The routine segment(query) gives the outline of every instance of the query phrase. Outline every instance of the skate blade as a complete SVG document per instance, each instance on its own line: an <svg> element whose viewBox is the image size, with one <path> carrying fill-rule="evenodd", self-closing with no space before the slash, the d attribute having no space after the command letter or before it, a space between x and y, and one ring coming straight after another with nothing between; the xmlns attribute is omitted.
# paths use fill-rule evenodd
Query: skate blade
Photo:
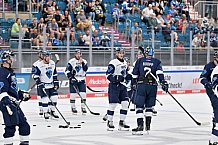
<svg viewBox="0 0 218 145"><path fill-rule="evenodd" d="M132 135L143 135L143 131L138 131L136 132L132 132Z"/></svg>
<svg viewBox="0 0 218 145"><path fill-rule="evenodd" d="M117 129L120 131L129 131L130 128L126 128L120 127Z"/></svg>
<svg viewBox="0 0 218 145"><path fill-rule="evenodd" d="M114 131L114 128L107 128L107 131Z"/></svg>

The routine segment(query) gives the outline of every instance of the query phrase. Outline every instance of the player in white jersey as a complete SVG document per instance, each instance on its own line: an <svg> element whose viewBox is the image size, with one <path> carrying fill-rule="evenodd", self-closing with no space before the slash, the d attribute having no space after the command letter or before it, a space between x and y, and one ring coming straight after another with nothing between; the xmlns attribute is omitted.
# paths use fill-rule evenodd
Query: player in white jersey
<svg viewBox="0 0 218 145"><path fill-rule="evenodd" d="M124 52L123 48L116 48L116 59L111 60L108 66L107 73L106 71L107 79L110 81L108 91L109 103L109 107L107 111L108 118L108 122L107 124L108 130L112 130L115 128L113 124L113 118L115 109L118 104L121 104L120 114L119 129L120 130L129 130L130 126L126 125L125 120L128 110L129 99L126 86L125 81L129 75L127 75L128 73L127 67L127 63L124 59Z"/></svg>
<svg viewBox="0 0 218 145"><path fill-rule="evenodd" d="M80 50L81 49L76 49L75 52L74 58L70 59L68 63L65 71L65 75L68 77L69 81L70 97L71 109L74 114L78 113L77 112L76 105L75 105L77 93L77 90L80 94L82 98L81 101L81 110L83 114L87 113L86 109L85 109L86 95L86 87L85 80L86 72L88 69L87 61L86 60L82 58L82 54ZM75 88L78 89L76 90L75 90Z"/></svg>
<svg viewBox="0 0 218 145"><path fill-rule="evenodd" d="M49 119L49 113L52 117L57 118L59 118L55 111L55 107L57 104L58 95L57 91L59 87L59 82L57 79L57 74L55 62L52 60L51 59L51 53L47 51L43 52L43 60L36 64L38 65L34 67L32 72L34 76L34 80L36 81L38 89L39 92L38 92L41 97L43 111L44 113L44 117L45 119Z"/></svg>
<svg viewBox="0 0 218 145"><path fill-rule="evenodd" d="M32 68L36 67L38 63L42 61L43 59L43 50L39 50L38 53L38 59L35 63L34 61ZM42 106L41 97L39 96L38 87L37 88L37 93L38 99L39 103L38 101L39 109L39 115L43 115L43 111ZM33 73L32 78L34 78L34 74ZM32 70L34 70L33 68Z"/></svg>

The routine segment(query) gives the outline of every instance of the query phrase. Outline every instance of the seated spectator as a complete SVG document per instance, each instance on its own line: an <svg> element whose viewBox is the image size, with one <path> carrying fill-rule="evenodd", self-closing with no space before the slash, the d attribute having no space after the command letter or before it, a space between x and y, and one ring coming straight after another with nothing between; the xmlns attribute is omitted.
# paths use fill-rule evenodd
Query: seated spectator
<svg viewBox="0 0 218 145"><path fill-rule="evenodd" d="M154 13L151 13L150 16L148 23L148 30L151 31L149 30L154 29L155 33L160 31L161 28L159 27L161 27L158 23L158 22Z"/></svg>
<svg viewBox="0 0 218 145"><path fill-rule="evenodd" d="M31 34L27 25L28 24L24 24L23 29L22 27L23 38L26 39L30 39L31 35Z"/></svg>
<svg viewBox="0 0 218 145"><path fill-rule="evenodd" d="M30 26L30 32L33 32L33 29L37 29L38 27L37 19L34 19L30 25L29 28Z"/></svg>
<svg viewBox="0 0 218 145"><path fill-rule="evenodd" d="M80 12L76 17L77 23L79 23L79 21L85 22L86 18L85 14L83 9L81 9Z"/></svg>
<svg viewBox="0 0 218 145"><path fill-rule="evenodd" d="M140 13L141 12L139 7L137 7L137 2L133 0L128 1L130 2L129 5L130 11L131 9L132 14L136 13L134 12L137 11L139 15Z"/></svg>
<svg viewBox="0 0 218 145"><path fill-rule="evenodd" d="M195 48L201 47L202 38L202 34L198 33L197 33L192 41L192 46Z"/></svg>
<svg viewBox="0 0 218 145"><path fill-rule="evenodd" d="M58 39L62 39L62 36L60 32L59 33L59 29L58 24L57 24L55 19L52 19L52 22L48 25L49 31L51 34L53 32L54 33L56 38Z"/></svg>
<svg viewBox="0 0 218 145"><path fill-rule="evenodd" d="M96 0L95 3L95 19L98 23L100 19L101 21L101 26L104 26L105 22L105 17L104 13L103 8L100 3L99 0Z"/></svg>
<svg viewBox="0 0 218 145"><path fill-rule="evenodd" d="M107 34L106 30L101 37L100 40L100 45L104 47L110 47L110 39L107 35Z"/></svg>
<svg viewBox="0 0 218 145"><path fill-rule="evenodd" d="M129 38L132 38L132 41L142 41L142 32L141 28L138 27L138 22L136 22L135 21L134 26L131 27L130 34L131 37Z"/></svg>
<svg viewBox="0 0 218 145"><path fill-rule="evenodd" d="M160 14L158 15L157 16L157 20L158 24L161 28L162 30L162 27L166 27L165 23L164 25L164 20Z"/></svg>
<svg viewBox="0 0 218 145"><path fill-rule="evenodd" d="M87 29L85 33L87 34L83 35L83 39L85 42L85 44L83 45L89 46L91 43L91 37L89 29L88 31Z"/></svg>
<svg viewBox="0 0 218 145"><path fill-rule="evenodd" d="M50 32L50 34L48 38L49 39L47 40L52 42L52 46L58 46L60 42L56 37L55 39L55 34L52 30L52 32Z"/></svg>
<svg viewBox="0 0 218 145"><path fill-rule="evenodd" d="M77 22L76 29L78 30L85 31L85 29L89 28L88 22L86 19L84 22L79 19L77 19L78 23Z"/></svg>
<svg viewBox="0 0 218 145"><path fill-rule="evenodd" d="M12 26L11 33L11 37L14 38L19 38L20 27L22 27L21 24L20 20L18 17L15 22Z"/></svg>
<svg viewBox="0 0 218 145"><path fill-rule="evenodd" d="M45 40L46 41L45 39L44 41L44 38L43 33L41 33L37 36L36 40L37 38L37 46L43 46Z"/></svg>
<svg viewBox="0 0 218 145"><path fill-rule="evenodd" d="M56 21L58 25L58 27L62 27L62 17L63 19L61 12L60 14L60 9L57 9L55 15L54 13L54 18Z"/></svg>
<svg viewBox="0 0 218 145"><path fill-rule="evenodd" d="M47 43L47 48L45 49L49 50L53 50L52 49L56 50L58 48L54 48L52 47L52 43L53 42L49 41Z"/></svg>
<svg viewBox="0 0 218 145"><path fill-rule="evenodd" d="M149 3L148 7L144 8L142 11L142 17L141 18L142 22L146 23L144 24L147 25L149 18L152 13L154 13L152 7L151 3L150 5Z"/></svg>
<svg viewBox="0 0 218 145"><path fill-rule="evenodd" d="M118 18L120 22L124 22L126 20L123 18L124 16L122 12L119 8L118 6L119 6L116 2L112 11L113 18L114 20L118 20Z"/></svg>
<svg viewBox="0 0 218 145"><path fill-rule="evenodd" d="M88 5L85 10L86 17L90 16L92 21L96 20L95 19L95 6L91 3L93 2L89 2Z"/></svg>
<svg viewBox="0 0 218 145"><path fill-rule="evenodd" d="M124 0L122 4L121 10L123 14L129 13L131 10L131 8L129 6L128 0Z"/></svg>
<svg viewBox="0 0 218 145"><path fill-rule="evenodd" d="M172 34L171 25L169 24L167 24L166 27L163 27L162 33L166 42L169 42L167 43L171 42L171 32ZM174 42L176 42L177 44L178 38L178 34L174 31L173 30L173 34Z"/></svg>
<svg viewBox="0 0 218 145"><path fill-rule="evenodd" d="M43 14L44 22L46 24L48 24L52 21L54 13L53 12L52 8L50 7L46 8L48 9L48 12Z"/></svg>
<svg viewBox="0 0 218 145"><path fill-rule="evenodd" d="M177 30L183 31L182 32L182 34L186 34L186 30L187 24L186 16L184 13L179 20Z"/></svg>
<svg viewBox="0 0 218 145"><path fill-rule="evenodd" d="M79 35L78 42L79 46L85 46L85 39L84 41L83 36L81 32Z"/></svg>
<svg viewBox="0 0 218 145"><path fill-rule="evenodd" d="M95 47L100 45L100 39L98 34L98 30L94 30L92 38L92 45L95 46Z"/></svg>
<svg viewBox="0 0 218 145"><path fill-rule="evenodd" d="M43 32L43 28L47 25L44 24L44 19L42 18L40 18L40 21L37 26L38 30L38 32L41 32L39 33Z"/></svg>
<svg viewBox="0 0 218 145"><path fill-rule="evenodd" d="M38 36L38 32L36 28L35 30L34 28L33 33L31 33L31 38L33 47L34 46L39 46L38 43L38 39L37 41L38 37L37 39Z"/></svg>
<svg viewBox="0 0 218 145"><path fill-rule="evenodd" d="M82 7L81 3L79 1L75 1L75 5L73 10L74 18L77 18L77 14L78 15L81 13Z"/></svg>
<svg viewBox="0 0 218 145"><path fill-rule="evenodd" d="M184 52L185 50L184 46L184 42L180 41L178 45L176 47L176 51L179 52Z"/></svg>
<svg viewBox="0 0 218 145"><path fill-rule="evenodd" d="M174 5L170 5L170 9L168 10L168 14L169 14L173 17L177 16L178 15L178 11L176 9Z"/></svg>
<svg viewBox="0 0 218 145"><path fill-rule="evenodd" d="M214 47L218 47L218 40L215 34L216 33L211 32L210 35L210 46Z"/></svg>
<svg viewBox="0 0 218 145"><path fill-rule="evenodd" d="M201 26L204 32L210 31L212 29L208 26L210 26L209 19L209 14L207 13L205 13L205 17L203 18Z"/></svg>
<svg viewBox="0 0 218 145"><path fill-rule="evenodd" d="M65 11L63 16L62 19L63 20L67 21L69 26L72 26L72 21L71 16L70 16L68 11Z"/></svg>

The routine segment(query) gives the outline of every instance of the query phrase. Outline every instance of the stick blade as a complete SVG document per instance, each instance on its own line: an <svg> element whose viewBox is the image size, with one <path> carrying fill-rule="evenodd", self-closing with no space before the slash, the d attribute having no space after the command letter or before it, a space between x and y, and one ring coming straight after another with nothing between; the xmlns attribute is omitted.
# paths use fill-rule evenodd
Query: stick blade
<svg viewBox="0 0 218 145"><path fill-rule="evenodd" d="M94 112L90 112L91 114L96 115L100 115L100 113Z"/></svg>
<svg viewBox="0 0 218 145"><path fill-rule="evenodd" d="M203 126L209 126L210 124L210 122L201 122L203 123L197 122L200 123L196 125Z"/></svg>

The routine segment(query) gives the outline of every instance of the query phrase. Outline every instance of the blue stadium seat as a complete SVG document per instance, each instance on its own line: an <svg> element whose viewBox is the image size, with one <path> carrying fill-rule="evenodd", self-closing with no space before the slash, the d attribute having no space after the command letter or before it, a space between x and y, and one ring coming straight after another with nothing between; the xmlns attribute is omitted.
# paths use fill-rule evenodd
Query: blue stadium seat
<svg viewBox="0 0 218 145"><path fill-rule="evenodd" d="M32 22L32 20L30 19L26 19L25 22L25 24L27 24L28 28Z"/></svg>
<svg viewBox="0 0 218 145"><path fill-rule="evenodd" d="M15 22L15 19L13 18L8 18L7 20L9 24L9 27L12 27Z"/></svg>
<svg viewBox="0 0 218 145"><path fill-rule="evenodd" d="M0 27L6 28L10 27L10 26L7 20L5 19L1 19L0 25L2 26Z"/></svg>
<svg viewBox="0 0 218 145"><path fill-rule="evenodd" d="M10 48L15 49L19 48L18 47L18 41L10 41Z"/></svg>
<svg viewBox="0 0 218 145"><path fill-rule="evenodd" d="M0 34L0 36L4 39L2 40L9 41L10 33L9 34L10 30L11 29L8 29L4 28L6 29L1 29Z"/></svg>
<svg viewBox="0 0 218 145"><path fill-rule="evenodd" d="M112 24L113 23L113 19L111 14L107 14L106 12L105 17L106 17L106 21L107 23Z"/></svg>

